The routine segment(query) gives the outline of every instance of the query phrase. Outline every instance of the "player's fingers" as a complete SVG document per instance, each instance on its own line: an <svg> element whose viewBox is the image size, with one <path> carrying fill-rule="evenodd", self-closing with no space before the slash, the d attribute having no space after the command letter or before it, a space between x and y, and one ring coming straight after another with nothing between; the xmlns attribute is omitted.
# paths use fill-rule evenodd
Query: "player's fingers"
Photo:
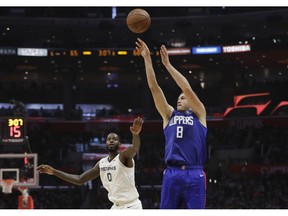
<svg viewBox="0 0 288 216"><path fill-rule="evenodd" d="M135 119L135 123L139 125L140 123L141 125L141 121L140 117L138 117Z"/></svg>
<svg viewBox="0 0 288 216"><path fill-rule="evenodd" d="M39 169L44 170L42 169L47 169L49 167L46 165L41 165L40 164Z"/></svg>
<svg viewBox="0 0 288 216"><path fill-rule="evenodd" d="M36 168L38 169L42 169L43 165L40 165Z"/></svg>
<svg viewBox="0 0 288 216"><path fill-rule="evenodd" d="M141 126L143 123L143 119L140 117L138 117L138 122Z"/></svg>

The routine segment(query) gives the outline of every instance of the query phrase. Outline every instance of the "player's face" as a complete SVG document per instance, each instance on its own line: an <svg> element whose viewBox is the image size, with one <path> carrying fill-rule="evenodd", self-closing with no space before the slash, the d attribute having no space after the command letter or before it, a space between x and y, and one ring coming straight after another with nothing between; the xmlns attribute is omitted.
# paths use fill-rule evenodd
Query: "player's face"
<svg viewBox="0 0 288 216"><path fill-rule="evenodd" d="M117 152L119 148L120 144L120 140L118 135L114 133L110 133L107 137L106 142L106 147L109 152Z"/></svg>
<svg viewBox="0 0 288 216"><path fill-rule="evenodd" d="M184 93L181 93L179 97L178 96L177 105L177 110L180 111L185 111L189 109L188 101L187 100Z"/></svg>

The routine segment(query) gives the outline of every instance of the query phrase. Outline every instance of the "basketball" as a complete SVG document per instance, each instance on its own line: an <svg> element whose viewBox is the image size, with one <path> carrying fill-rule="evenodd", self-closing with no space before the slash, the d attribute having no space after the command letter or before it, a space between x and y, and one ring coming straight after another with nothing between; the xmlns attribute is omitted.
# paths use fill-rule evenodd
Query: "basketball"
<svg viewBox="0 0 288 216"><path fill-rule="evenodd" d="M143 9L137 8L138 9L134 9L128 13L126 20L126 23L129 29L134 33L142 33L146 31L150 26L151 22L151 18L148 12Z"/></svg>

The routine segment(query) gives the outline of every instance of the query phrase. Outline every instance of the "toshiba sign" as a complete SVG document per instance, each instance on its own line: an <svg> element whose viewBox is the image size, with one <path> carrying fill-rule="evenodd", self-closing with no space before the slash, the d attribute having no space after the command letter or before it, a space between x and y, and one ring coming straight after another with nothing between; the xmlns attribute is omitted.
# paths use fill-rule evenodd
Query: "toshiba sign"
<svg viewBox="0 0 288 216"><path fill-rule="evenodd" d="M243 52L247 52L251 51L251 46L247 44L245 45L238 45L228 46L224 46L222 47L223 51L223 53L232 53Z"/></svg>

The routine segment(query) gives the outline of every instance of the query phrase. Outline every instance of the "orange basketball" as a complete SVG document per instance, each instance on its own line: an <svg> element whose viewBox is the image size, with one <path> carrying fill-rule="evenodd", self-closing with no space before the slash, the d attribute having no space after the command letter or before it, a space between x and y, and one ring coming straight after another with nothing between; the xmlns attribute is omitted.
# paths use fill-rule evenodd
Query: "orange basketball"
<svg viewBox="0 0 288 216"><path fill-rule="evenodd" d="M143 9L137 8L138 9L134 9L128 13L126 20L126 23L128 27L132 32L137 33L142 33L146 31L150 26L151 22L151 18L148 12Z"/></svg>

